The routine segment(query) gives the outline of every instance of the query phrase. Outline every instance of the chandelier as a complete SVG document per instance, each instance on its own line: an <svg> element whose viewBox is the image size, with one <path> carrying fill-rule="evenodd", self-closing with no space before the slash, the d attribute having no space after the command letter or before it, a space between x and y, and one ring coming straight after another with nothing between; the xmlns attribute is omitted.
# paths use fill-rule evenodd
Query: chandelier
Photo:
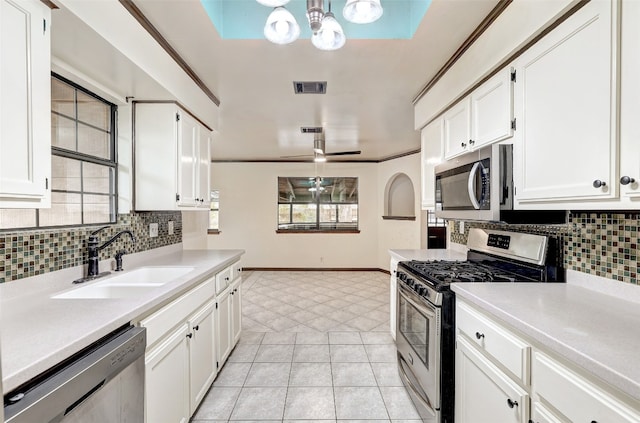
<svg viewBox="0 0 640 423"><path fill-rule="evenodd" d="M307 18L313 34L311 40L314 46L322 50L336 50L342 47L346 41L346 37L340 24L331 11L331 0L328 4L328 12L323 12L324 0L307 0ZM283 6L291 0L255 0L261 4L275 8L268 18L264 28L264 35L270 41L277 44L289 44L299 38L300 28L294 16ZM346 20L353 23L364 24L374 22L382 15L383 11L380 0L347 0L342 14Z"/></svg>

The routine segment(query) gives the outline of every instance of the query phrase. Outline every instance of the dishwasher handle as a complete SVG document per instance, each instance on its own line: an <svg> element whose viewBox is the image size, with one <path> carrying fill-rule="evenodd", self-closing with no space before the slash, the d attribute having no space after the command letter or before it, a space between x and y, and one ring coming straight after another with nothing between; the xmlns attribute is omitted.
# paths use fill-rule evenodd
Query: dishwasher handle
<svg viewBox="0 0 640 423"><path fill-rule="evenodd" d="M146 329L141 327L130 327L124 331L96 343L93 349L81 356L59 371L41 382L22 391L16 391L5 397L5 403L4 410L6 423L31 423L35 422L52 423L59 422L76 407L92 396L96 392L127 367L143 356L146 348Z"/></svg>

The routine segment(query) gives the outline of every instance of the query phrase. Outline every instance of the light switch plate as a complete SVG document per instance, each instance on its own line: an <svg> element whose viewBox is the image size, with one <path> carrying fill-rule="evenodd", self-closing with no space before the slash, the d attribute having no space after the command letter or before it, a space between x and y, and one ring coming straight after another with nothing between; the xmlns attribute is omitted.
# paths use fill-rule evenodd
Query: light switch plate
<svg viewBox="0 0 640 423"><path fill-rule="evenodd" d="M173 235L174 233L174 222L172 221L168 221L168 235Z"/></svg>
<svg viewBox="0 0 640 423"><path fill-rule="evenodd" d="M465 223L464 221L460 221L459 226L459 233L464 234L465 228Z"/></svg>
<svg viewBox="0 0 640 423"><path fill-rule="evenodd" d="M156 237L158 237L159 225L158 223L150 223L149 226L149 235L151 238Z"/></svg>

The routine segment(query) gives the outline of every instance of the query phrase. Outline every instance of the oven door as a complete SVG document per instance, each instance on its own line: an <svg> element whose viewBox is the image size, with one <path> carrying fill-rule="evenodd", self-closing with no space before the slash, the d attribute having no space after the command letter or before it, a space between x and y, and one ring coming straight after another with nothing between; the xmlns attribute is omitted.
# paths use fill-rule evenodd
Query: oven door
<svg viewBox="0 0 640 423"><path fill-rule="evenodd" d="M399 368L400 374L416 405L423 419L429 415L434 416L439 415L441 397L440 372L441 330L440 326L441 318L441 308L434 305L406 288L403 283L398 281L397 326L396 346L398 350Z"/></svg>

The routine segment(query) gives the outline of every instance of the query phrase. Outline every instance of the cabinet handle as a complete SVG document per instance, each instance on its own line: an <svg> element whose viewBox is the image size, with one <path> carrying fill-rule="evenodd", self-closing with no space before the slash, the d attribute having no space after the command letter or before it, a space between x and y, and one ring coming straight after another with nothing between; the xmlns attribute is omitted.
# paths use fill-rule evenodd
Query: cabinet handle
<svg viewBox="0 0 640 423"><path fill-rule="evenodd" d="M509 407L509 408L513 408L518 406L518 402L516 401L514 401L509 398L507 399L507 403Z"/></svg>
<svg viewBox="0 0 640 423"><path fill-rule="evenodd" d="M229 294L234 295L234 291L233 291Z"/></svg>
<svg viewBox="0 0 640 423"><path fill-rule="evenodd" d="M469 140L469 144L472 145L476 144L475 143L475 141L473 140Z"/></svg>
<svg viewBox="0 0 640 423"><path fill-rule="evenodd" d="M229 277L225 277L225 281L229 281Z"/></svg>
<svg viewBox="0 0 640 423"><path fill-rule="evenodd" d="M483 333L477 332L475 333L475 337L479 340L485 337L485 335Z"/></svg>
<svg viewBox="0 0 640 423"><path fill-rule="evenodd" d="M192 338L193 336L193 334L191 333L189 333L185 336L188 338Z"/></svg>
<svg viewBox="0 0 640 423"><path fill-rule="evenodd" d="M468 145L464 142L462 142L461 145L462 148L464 148Z"/></svg>
<svg viewBox="0 0 640 423"><path fill-rule="evenodd" d="M197 330L195 331L199 330L199 325L195 325L197 326L194 326L194 330Z"/></svg>
<svg viewBox="0 0 640 423"><path fill-rule="evenodd" d="M599 180L595 180L593 183L593 187L596 188L600 188L606 186L606 182Z"/></svg>
<svg viewBox="0 0 640 423"><path fill-rule="evenodd" d="M622 178L621 176L620 182L622 185L626 185L635 183L636 182L634 178L630 178L629 176L623 176Z"/></svg>

